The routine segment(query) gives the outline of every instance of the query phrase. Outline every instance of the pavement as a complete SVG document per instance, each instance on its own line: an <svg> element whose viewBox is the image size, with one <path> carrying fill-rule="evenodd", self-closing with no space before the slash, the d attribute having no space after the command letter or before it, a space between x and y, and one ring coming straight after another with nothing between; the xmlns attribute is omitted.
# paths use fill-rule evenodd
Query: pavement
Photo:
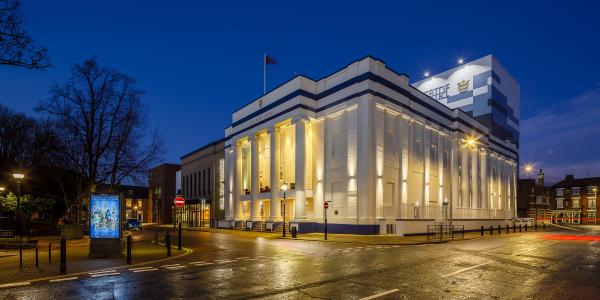
<svg viewBox="0 0 600 300"><path fill-rule="evenodd" d="M38 268L35 264L35 249L23 249L23 268L19 268L19 250L9 249L0 250L0 287L21 282L25 282L49 280L97 271L105 269L118 269L128 267L126 263L126 257L112 258L88 258L90 241L88 237L78 240L67 240L67 276L61 276L59 271L60 255L60 241L58 236L34 238L38 240ZM167 259L165 245L155 243L150 235L133 234L132 263L136 265ZM188 254L192 250L186 249L178 250L174 247L170 260L178 256Z"/></svg>
<svg viewBox="0 0 600 300"><path fill-rule="evenodd" d="M168 262L161 262L64 278L60 281L40 281L0 288L0 299L48 298L77 299L85 298L104 299L164 299L168 298L221 299L512 299L597 299L600 294L600 226L578 226L575 230L555 227L548 231L498 235L444 243L409 245L381 245L346 242L332 242L270 238L187 230L183 232L183 245L195 251ZM146 239L152 236L152 231L144 229L139 239Z"/></svg>
<svg viewBox="0 0 600 300"><path fill-rule="evenodd" d="M365 235L343 234L328 234L328 239L324 240L324 233L310 233L298 234L296 238L292 238L289 231L284 238L281 233L225 229L205 227L190 227L182 226L182 230L189 231L196 231L236 235L242 237L246 237L274 239L282 239L347 243L351 243L377 245L416 245L432 243L467 240L507 235L506 228L501 228L500 235L496 228L490 236L489 228L484 231L483 237L480 231L472 231L466 232L461 236L457 235L454 239L446 239L442 240L428 239L426 235L396 236L398 235ZM158 228L175 230L172 225L146 225L145 228L153 229ZM510 228L508 234L523 234L527 232L523 226L521 231L517 228ZM533 227L529 227L528 232L535 231ZM537 230L542 231L544 230L541 225Z"/></svg>

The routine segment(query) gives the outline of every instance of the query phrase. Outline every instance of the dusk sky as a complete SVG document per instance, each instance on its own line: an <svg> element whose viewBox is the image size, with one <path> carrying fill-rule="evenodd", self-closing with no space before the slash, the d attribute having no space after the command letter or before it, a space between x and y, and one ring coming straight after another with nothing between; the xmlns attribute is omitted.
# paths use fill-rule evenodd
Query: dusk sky
<svg viewBox="0 0 600 300"><path fill-rule="evenodd" d="M260 96L263 88L262 59L265 52L277 59L278 64L269 67L268 90L299 73L317 79L329 74L357 59L369 54L379 58L395 71L408 74L413 82L421 79L424 69L436 73L453 67L459 56L469 61L493 53L521 84L521 163L532 162L536 168L543 168L550 182L559 180L566 174L600 176L600 20L597 16L600 6L596 1L566 1L562 4L527 1L451 1L429 2L422 1L378 3L374 1L340 2L277 1L273 2L179 1L57 1L24 0L23 10L27 20L25 26L35 40L48 48L53 67L42 72L5 66L0 67L0 102L18 111L34 114L32 107L47 96L51 84L65 82L73 65L93 56L98 57L101 64L116 69L137 79L140 87L146 91L144 99L148 106L151 126L158 128L167 141L166 162L179 163L179 157L209 142L223 137L234 110Z"/></svg>

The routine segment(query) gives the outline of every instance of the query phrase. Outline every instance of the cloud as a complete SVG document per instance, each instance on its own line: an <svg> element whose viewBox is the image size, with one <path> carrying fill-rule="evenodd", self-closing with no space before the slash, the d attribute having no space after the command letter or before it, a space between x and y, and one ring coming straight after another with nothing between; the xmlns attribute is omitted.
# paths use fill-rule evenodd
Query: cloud
<svg viewBox="0 0 600 300"><path fill-rule="evenodd" d="M593 89L578 96L558 103L521 122L521 140L520 159L522 163L531 162L538 168L542 168L549 182L556 182L562 179L567 174L573 174L577 177L594 176L600 176L600 86L595 86Z"/></svg>

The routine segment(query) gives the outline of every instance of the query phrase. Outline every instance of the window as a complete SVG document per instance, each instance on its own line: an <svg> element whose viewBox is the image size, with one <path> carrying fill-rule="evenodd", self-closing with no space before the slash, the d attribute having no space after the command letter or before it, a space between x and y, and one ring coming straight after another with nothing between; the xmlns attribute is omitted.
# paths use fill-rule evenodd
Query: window
<svg viewBox="0 0 600 300"><path fill-rule="evenodd" d="M572 207L575 208L579 208L580 206L580 199L578 198L572 198Z"/></svg>
<svg viewBox="0 0 600 300"><path fill-rule="evenodd" d="M203 195L206 195L206 170L203 170L202 173L203 174L202 177L203 181L202 179L202 185Z"/></svg>

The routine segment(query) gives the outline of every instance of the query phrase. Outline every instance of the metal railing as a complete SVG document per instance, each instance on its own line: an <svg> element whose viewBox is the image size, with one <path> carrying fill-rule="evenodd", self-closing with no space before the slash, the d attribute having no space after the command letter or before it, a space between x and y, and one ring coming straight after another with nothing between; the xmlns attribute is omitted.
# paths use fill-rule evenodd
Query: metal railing
<svg viewBox="0 0 600 300"><path fill-rule="evenodd" d="M464 225L435 224L437 225L427 225L427 241L440 241L460 239L464 239Z"/></svg>

